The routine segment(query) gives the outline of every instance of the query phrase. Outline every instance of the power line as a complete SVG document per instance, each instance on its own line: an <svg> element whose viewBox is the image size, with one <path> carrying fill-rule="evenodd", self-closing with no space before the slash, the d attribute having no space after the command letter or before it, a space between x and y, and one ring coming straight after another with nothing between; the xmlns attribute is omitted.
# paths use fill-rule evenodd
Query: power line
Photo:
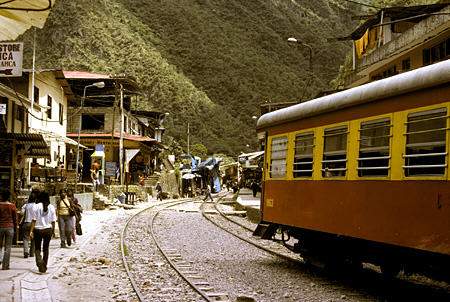
<svg viewBox="0 0 450 302"><path fill-rule="evenodd" d="M28 109L26 105L22 100L18 94L18 93L13 84L10 78L8 78L8 80L17 98L20 102L24 108L27 108L27 113L34 118L40 121L60 123L60 121L59 120L55 121L44 119L37 116L33 114L33 112ZM66 118L61 121L64 121L62 122L67 121L67 116L66 114ZM79 112L80 110L81 109L77 109L77 112L73 113L75 114ZM30 109L33 110L33 108ZM42 105L37 105L40 106Z"/></svg>
<svg viewBox="0 0 450 302"><path fill-rule="evenodd" d="M363 6L372 8L381 9L381 7L379 7L372 5L359 2L351 0L344 0L344 1L355 4Z"/></svg>

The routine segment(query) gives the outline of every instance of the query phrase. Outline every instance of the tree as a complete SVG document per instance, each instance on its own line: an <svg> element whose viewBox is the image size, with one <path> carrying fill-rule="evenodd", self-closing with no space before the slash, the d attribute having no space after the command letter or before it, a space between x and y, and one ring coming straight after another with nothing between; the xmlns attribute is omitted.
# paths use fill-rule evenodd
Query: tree
<svg viewBox="0 0 450 302"><path fill-rule="evenodd" d="M195 144L190 147L190 153L191 155L200 157L202 161L206 159L207 152L207 148L202 144Z"/></svg>

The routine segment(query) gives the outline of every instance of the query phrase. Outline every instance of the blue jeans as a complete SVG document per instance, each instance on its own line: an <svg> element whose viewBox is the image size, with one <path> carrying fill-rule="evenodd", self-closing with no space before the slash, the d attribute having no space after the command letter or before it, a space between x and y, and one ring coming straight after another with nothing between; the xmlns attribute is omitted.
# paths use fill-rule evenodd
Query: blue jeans
<svg viewBox="0 0 450 302"><path fill-rule="evenodd" d="M9 269L10 256L11 252L12 240L13 242L14 228L12 227L6 227L4 228L0 228L0 260L2 263L2 269L4 270ZM2 260L3 239L4 237L5 239L5 247L4 256Z"/></svg>
<svg viewBox="0 0 450 302"><path fill-rule="evenodd" d="M69 245L71 243L72 227L72 216L68 215L59 215L58 218L58 222L60 234L61 244L63 246L65 246L66 240Z"/></svg>
<svg viewBox="0 0 450 302"><path fill-rule="evenodd" d="M34 256L34 252L35 248L34 243L34 239L31 239L30 236L31 222L29 223L24 223L22 228L23 236L23 245L24 255L27 254L32 257Z"/></svg>

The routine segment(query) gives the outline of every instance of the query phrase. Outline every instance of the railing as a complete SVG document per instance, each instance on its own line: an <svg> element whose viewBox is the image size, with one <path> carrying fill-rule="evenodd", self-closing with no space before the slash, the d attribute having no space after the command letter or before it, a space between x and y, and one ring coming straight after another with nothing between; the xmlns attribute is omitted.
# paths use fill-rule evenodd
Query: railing
<svg viewBox="0 0 450 302"><path fill-rule="evenodd" d="M67 172L65 169L49 167L40 167L38 168L32 168L31 171L31 180L34 181L39 181L39 182L43 181L47 182L51 181L55 182L60 181L65 181L67 178Z"/></svg>

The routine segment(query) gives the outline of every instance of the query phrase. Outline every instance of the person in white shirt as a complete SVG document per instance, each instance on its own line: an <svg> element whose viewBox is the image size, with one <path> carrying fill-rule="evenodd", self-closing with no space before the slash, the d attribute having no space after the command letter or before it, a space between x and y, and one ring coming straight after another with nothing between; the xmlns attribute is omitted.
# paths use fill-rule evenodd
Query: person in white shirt
<svg viewBox="0 0 450 302"><path fill-rule="evenodd" d="M50 204L49 194L45 192L41 192L38 197L38 202L33 209L30 237L35 240L35 259L40 273L45 273L47 269L47 265L49 254L49 246L51 239L51 237L55 235L56 214L54 206ZM41 246L43 242L43 257L41 257Z"/></svg>
<svg viewBox="0 0 450 302"><path fill-rule="evenodd" d="M23 238L23 242L24 258L29 258L27 256L34 257L34 253L35 249L34 244L34 240L31 240L30 235L29 237L30 232L32 217L31 218L33 208L34 208L39 192L38 190L32 190L27 203L22 206L20 214L22 215L23 222L22 226Z"/></svg>

